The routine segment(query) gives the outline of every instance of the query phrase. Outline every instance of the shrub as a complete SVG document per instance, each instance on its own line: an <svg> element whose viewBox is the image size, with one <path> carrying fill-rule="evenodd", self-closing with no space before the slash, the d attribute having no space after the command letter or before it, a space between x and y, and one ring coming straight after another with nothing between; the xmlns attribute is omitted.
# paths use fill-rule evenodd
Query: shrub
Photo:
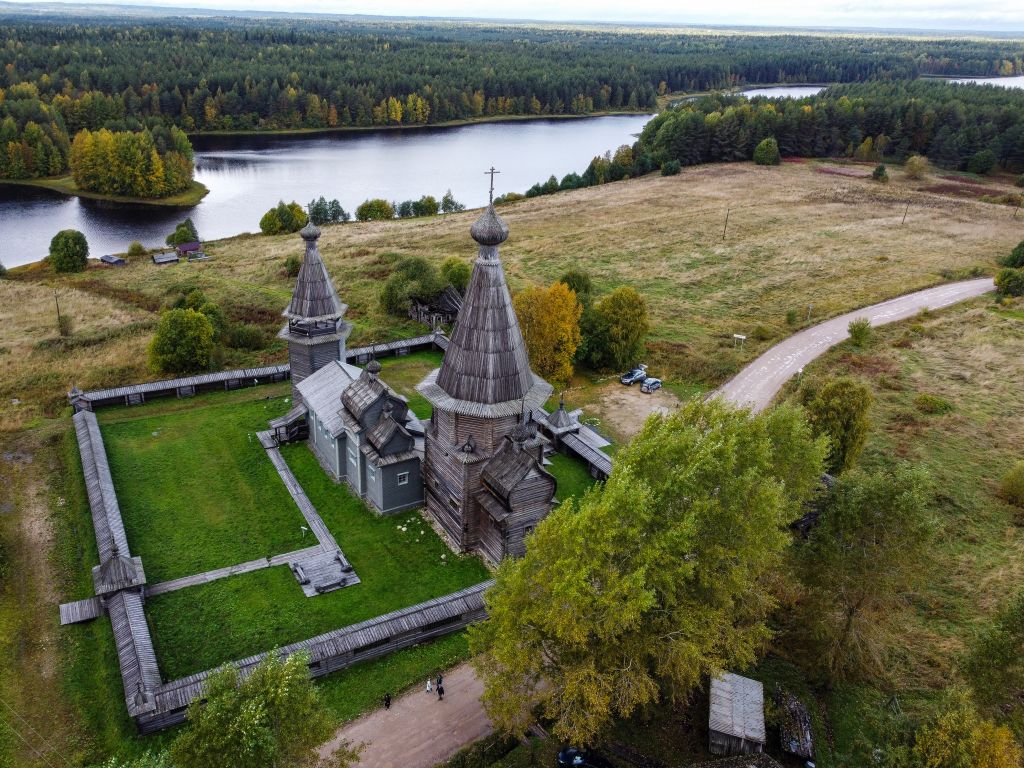
<svg viewBox="0 0 1024 768"><path fill-rule="evenodd" d="M1024 296L1024 269L1005 268L999 271L995 279L995 284L999 293L1005 296Z"/></svg>
<svg viewBox="0 0 1024 768"><path fill-rule="evenodd" d="M360 204L356 210L356 220L361 221L389 220L395 217L395 210L391 203L380 198L367 200Z"/></svg>
<svg viewBox="0 0 1024 768"><path fill-rule="evenodd" d="M758 324L753 330L751 334L753 339L760 341L768 341L776 336L776 330L769 326L762 324Z"/></svg>
<svg viewBox="0 0 1024 768"><path fill-rule="evenodd" d="M561 276L558 281L569 287L576 295L582 306L586 308L590 306L593 292L593 284L589 273L578 269L570 269Z"/></svg>
<svg viewBox="0 0 1024 768"><path fill-rule="evenodd" d="M1006 473L1001 482L1001 492L1006 501L1016 506L1024 507L1024 461L1019 461Z"/></svg>
<svg viewBox="0 0 1024 768"><path fill-rule="evenodd" d="M995 168L997 162L997 158L994 152L990 149L984 149L977 152L968 159L967 166L968 173L969 172L981 175L987 174Z"/></svg>
<svg viewBox="0 0 1024 768"><path fill-rule="evenodd" d="M759 165L779 165L781 162L781 157L777 141L774 137L768 137L761 141L754 150L753 157L754 162Z"/></svg>
<svg viewBox="0 0 1024 768"><path fill-rule="evenodd" d="M1009 254L999 259L999 264L1004 267L1019 269L1024 268L1024 240L1022 240Z"/></svg>
<svg viewBox="0 0 1024 768"><path fill-rule="evenodd" d="M61 314L58 318L58 325L59 335L64 338L71 336L73 329L73 320L68 314Z"/></svg>
<svg viewBox="0 0 1024 768"><path fill-rule="evenodd" d="M526 195L514 192L509 192L494 198L494 205L502 205L519 201L525 199Z"/></svg>
<svg viewBox="0 0 1024 768"><path fill-rule="evenodd" d="M299 257L293 254L287 257L284 264L283 271L286 277L295 278L298 274L301 267L302 261Z"/></svg>
<svg viewBox="0 0 1024 768"><path fill-rule="evenodd" d="M793 309L789 309L786 313L786 323L791 326L795 325L799 322L800 314L797 310Z"/></svg>
<svg viewBox="0 0 1024 768"><path fill-rule="evenodd" d="M884 183L889 181L889 178L885 164L878 164L872 173L872 178L876 181L882 182Z"/></svg>
<svg viewBox="0 0 1024 768"><path fill-rule="evenodd" d="M649 329L646 301L643 296L632 287L624 286L614 290L583 313L580 323L582 342L579 349L579 357L595 369L618 369L632 366L639 362L645 350L644 341Z"/></svg>
<svg viewBox="0 0 1024 768"><path fill-rule="evenodd" d="M929 172L929 165L927 159L919 155L913 155L905 162L903 170L907 178L916 179L921 179Z"/></svg>
<svg viewBox="0 0 1024 768"><path fill-rule="evenodd" d="M6 267L1 263L0 264L0 279L2 279L6 277L7 271Z"/></svg>
<svg viewBox="0 0 1024 768"><path fill-rule="evenodd" d="M863 448L870 428L869 412L874 399L870 389L866 384L849 377L841 377L828 382L816 392L810 389L802 393L806 406L810 423L816 436L827 436L830 444L827 466L830 472L840 473L853 467Z"/></svg>
<svg viewBox="0 0 1024 768"><path fill-rule="evenodd" d="M928 393L920 393L915 397L914 402L915 407L919 411L926 414L941 414L949 412L953 409L953 405L947 400L939 396Z"/></svg>
<svg viewBox="0 0 1024 768"><path fill-rule="evenodd" d="M192 309L173 309L163 313L158 324L154 337L149 347L149 364L156 372L175 373L186 373L204 370L209 367L210 359L214 346L214 329L209 319L203 314Z"/></svg>
<svg viewBox="0 0 1024 768"><path fill-rule="evenodd" d="M1017 187L1021 187L1024 188L1024 174L1022 174L1016 178L1015 184Z"/></svg>
<svg viewBox="0 0 1024 768"><path fill-rule="evenodd" d="M89 248L84 234L76 230L69 229L58 232L50 242L49 258L55 272L79 272L84 270L87 263Z"/></svg>
<svg viewBox="0 0 1024 768"><path fill-rule="evenodd" d="M669 160L664 163L661 168L661 176L671 176L678 175L681 171L681 163L677 160Z"/></svg>
<svg viewBox="0 0 1024 768"><path fill-rule="evenodd" d="M467 262L460 258L453 256L445 259L441 266L440 272L442 279L453 286L460 292L464 292L468 284L472 271L472 267Z"/></svg>
<svg viewBox="0 0 1024 768"><path fill-rule="evenodd" d="M127 253L128 257L137 258L143 256L147 253L147 249L138 241L134 241L128 246Z"/></svg>
<svg viewBox="0 0 1024 768"><path fill-rule="evenodd" d="M428 303L436 298L444 288L441 278L433 264L420 256L402 258L397 264L395 270L384 284L380 299L382 308L391 315L406 316L412 297Z"/></svg>
<svg viewBox="0 0 1024 768"><path fill-rule="evenodd" d="M213 338L214 342L219 341L227 327L227 319L221 308L217 304L210 302L204 302L197 310L209 320L213 329Z"/></svg>
<svg viewBox="0 0 1024 768"><path fill-rule="evenodd" d="M859 318L850 322L848 326L848 331L853 344L858 347L864 347L869 343L872 335L872 329L870 322L867 318Z"/></svg>
<svg viewBox="0 0 1024 768"><path fill-rule="evenodd" d="M177 226L172 234L168 235L165 241L168 246L176 246L184 243L193 242L198 242L200 239L198 232L191 218L187 218Z"/></svg>
<svg viewBox="0 0 1024 768"><path fill-rule="evenodd" d="M266 345L266 338L263 331L259 326L250 324L240 324L232 327L226 335L226 345L233 348L253 351L261 349Z"/></svg>
<svg viewBox="0 0 1024 768"><path fill-rule="evenodd" d="M265 235L271 235L296 232L304 227L309 221L307 214L297 202L293 201L287 204L280 200L278 205L266 212L260 221L261 232Z"/></svg>

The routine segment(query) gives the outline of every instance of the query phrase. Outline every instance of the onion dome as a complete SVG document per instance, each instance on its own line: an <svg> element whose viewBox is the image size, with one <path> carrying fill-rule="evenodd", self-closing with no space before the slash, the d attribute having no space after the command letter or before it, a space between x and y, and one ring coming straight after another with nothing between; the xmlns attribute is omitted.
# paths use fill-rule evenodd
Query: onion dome
<svg viewBox="0 0 1024 768"><path fill-rule="evenodd" d="M491 203L484 212L471 227L470 232L473 239L481 245L493 247L502 244L509 236L509 227L497 213Z"/></svg>
<svg viewBox="0 0 1024 768"><path fill-rule="evenodd" d="M299 233L302 238L307 241L315 241L320 237L321 231L317 226L310 221L301 229Z"/></svg>
<svg viewBox="0 0 1024 768"><path fill-rule="evenodd" d="M378 376L382 370L382 366L377 359L372 359L367 365L365 369L368 374L374 377Z"/></svg>

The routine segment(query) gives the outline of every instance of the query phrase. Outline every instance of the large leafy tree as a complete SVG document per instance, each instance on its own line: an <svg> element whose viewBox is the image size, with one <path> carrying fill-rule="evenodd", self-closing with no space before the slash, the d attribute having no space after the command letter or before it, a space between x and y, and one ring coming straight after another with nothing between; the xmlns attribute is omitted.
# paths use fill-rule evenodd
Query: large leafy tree
<svg viewBox="0 0 1024 768"><path fill-rule="evenodd" d="M567 382L574 372L572 363L581 340L579 321L582 314L582 308L573 291L561 282L556 282L547 288L531 287L519 292L513 299L514 308L519 320L533 370L542 377L558 382Z"/></svg>
<svg viewBox="0 0 1024 768"><path fill-rule="evenodd" d="M465 291L472 273L472 268L470 264L459 257L452 256L447 258L443 261L440 269L441 277L450 284L457 289L460 293Z"/></svg>
<svg viewBox="0 0 1024 768"><path fill-rule="evenodd" d="M332 734L333 724L320 694L311 681L307 665L308 657L301 652L283 659L272 652L243 680L234 667L227 666L212 674L206 681L203 698L189 705L187 717L189 726L173 743L171 753L175 764L192 768L221 768L228 763L234 768L289 768L316 764L316 748ZM346 765L354 755L344 746L330 765Z"/></svg>
<svg viewBox="0 0 1024 768"><path fill-rule="evenodd" d="M800 605L800 624L806 650L829 681L882 675L892 642L891 629L909 592L926 578L929 548L936 530L929 507L929 479L921 469L900 466L873 475L857 470L839 479L821 508L818 523L799 552L799 570L805 593Z"/></svg>
<svg viewBox="0 0 1024 768"><path fill-rule="evenodd" d="M397 263L395 269L384 284L380 298L382 308L391 314L403 316L407 313L411 300L416 299L428 303L434 300L444 289L445 285L433 263L420 256L402 257Z"/></svg>
<svg viewBox="0 0 1024 768"><path fill-rule="evenodd" d="M87 241L84 234L77 230L67 229L59 232L52 238L49 251L49 258L55 272L79 272L84 270L86 266L89 252Z"/></svg>
<svg viewBox="0 0 1024 768"><path fill-rule="evenodd" d="M215 331L210 319L204 313L191 309L172 309L162 314L149 349L149 360L151 368L158 372L173 373L185 373L208 369L214 344Z"/></svg>
<svg viewBox="0 0 1024 768"><path fill-rule="evenodd" d="M595 368L600 369L629 367L639 362L644 354L644 340L650 328L645 298L632 287L624 286L616 289L596 302L582 317L581 328L583 339L580 357Z"/></svg>
<svg viewBox="0 0 1024 768"><path fill-rule="evenodd" d="M865 383L849 377L841 377L827 382L817 390L809 388L804 391L803 396L815 434L827 436L830 443L828 466L829 472L840 473L853 467L864 447L870 427L869 411L873 402L873 396L870 389Z"/></svg>
<svg viewBox="0 0 1024 768"><path fill-rule="evenodd" d="M620 453L606 484L557 508L532 534L523 559L503 561L487 598L489 619L470 630L470 643L485 684L484 703L498 726L516 732L529 722L537 705L558 738L577 744L593 742L614 718L626 717L646 704L683 700L706 675L728 667L743 667L754 661L771 634L764 621L776 603L771 585L790 539L785 529L817 485L826 448L824 441L814 439L800 409L784 406L756 416L716 400L705 403L694 399L670 416L652 416L632 443Z"/></svg>

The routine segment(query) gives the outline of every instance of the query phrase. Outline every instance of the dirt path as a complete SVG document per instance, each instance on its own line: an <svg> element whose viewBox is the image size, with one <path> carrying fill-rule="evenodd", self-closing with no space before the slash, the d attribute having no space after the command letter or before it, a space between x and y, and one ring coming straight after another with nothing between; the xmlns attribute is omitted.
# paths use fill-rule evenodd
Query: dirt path
<svg viewBox="0 0 1024 768"><path fill-rule="evenodd" d="M461 748L490 734L493 729L480 701L483 685L467 662L445 673L443 679L445 698L440 702L435 693L427 694L424 687L416 689L395 700L389 710L378 709L340 728L333 739L321 748L321 756L326 757L345 740L355 746L365 744L357 766L367 768L430 768L447 759Z"/></svg>
<svg viewBox="0 0 1024 768"><path fill-rule="evenodd" d="M751 406L755 412L767 407L784 384L807 364L849 336L848 325L854 319L867 318L873 327L909 318L926 309L939 309L983 294L994 289L993 279L983 278L953 283L920 291L841 315L800 332L774 346L761 355L715 393L738 405Z"/></svg>

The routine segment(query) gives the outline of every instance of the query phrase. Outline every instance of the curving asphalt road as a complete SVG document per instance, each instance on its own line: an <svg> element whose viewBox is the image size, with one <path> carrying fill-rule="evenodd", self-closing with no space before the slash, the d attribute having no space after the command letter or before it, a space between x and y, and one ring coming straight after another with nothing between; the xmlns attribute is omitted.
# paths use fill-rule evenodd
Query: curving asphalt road
<svg viewBox="0 0 1024 768"><path fill-rule="evenodd" d="M775 345L747 366L735 377L713 393L739 406L751 407L754 412L760 411L769 405L783 385L806 365L832 347L849 337L848 324L855 319L866 318L875 326L910 318L925 309L940 309L994 290L994 283L990 277L947 284L920 291L847 313L804 330Z"/></svg>

